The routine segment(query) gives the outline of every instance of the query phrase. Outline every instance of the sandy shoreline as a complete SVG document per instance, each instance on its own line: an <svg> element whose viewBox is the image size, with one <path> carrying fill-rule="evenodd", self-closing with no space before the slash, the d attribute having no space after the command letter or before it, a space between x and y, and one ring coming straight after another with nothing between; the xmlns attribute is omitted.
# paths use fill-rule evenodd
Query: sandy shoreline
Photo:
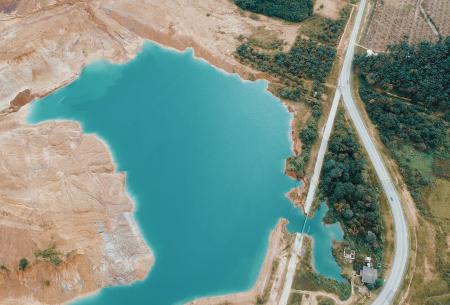
<svg viewBox="0 0 450 305"><path fill-rule="evenodd" d="M287 255L290 245L290 237L286 230L287 221L281 218L269 237L269 242L266 254L257 279L253 287L249 290L225 295L201 297L184 304L189 305L220 305L226 303L236 305L247 305L256 303L258 296L266 295L268 301L266 304L273 304L281 290L282 286L282 282L281 278L285 271L283 260L286 261Z"/></svg>

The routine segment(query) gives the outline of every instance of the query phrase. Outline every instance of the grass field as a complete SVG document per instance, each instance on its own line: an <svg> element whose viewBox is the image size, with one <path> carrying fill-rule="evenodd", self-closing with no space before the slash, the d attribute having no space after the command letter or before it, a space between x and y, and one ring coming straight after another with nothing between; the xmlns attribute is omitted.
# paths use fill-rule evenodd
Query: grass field
<svg viewBox="0 0 450 305"><path fill-rule="evenodd" d="M333 299L323 296L318 296L317 299L317 304L320 305L336 305L335 301Z"/></svg>
<svg viewBox="0 0 450 305"><path fill-rule="evenodd" d="M305 238L303 241L303 245L304 253L300 260L293 282L292 288L297 290L316 291L324 291L335 294L342 300L348 299L351 295L351 285L346 282L338 282L333 279L327 278L317 273L313 268L311 264L312 252L312 243L310 238Z"/></svg>
<svg viewBox="0 0 450 305"><path fill-rule="evenodd" d="M450 220L450 181L443 179L436 179L435 184L431 189L428 200L428 203L432 213L434 216L446 220L444 219Z"/></svg>
<svg viewBox="0 0 450 305"><path fill-rule="evenodd" d="M302 301L302 299L303 295L300 293L296 293L294 292L290 294L288 301L288 305L301 305Z"/></svg>

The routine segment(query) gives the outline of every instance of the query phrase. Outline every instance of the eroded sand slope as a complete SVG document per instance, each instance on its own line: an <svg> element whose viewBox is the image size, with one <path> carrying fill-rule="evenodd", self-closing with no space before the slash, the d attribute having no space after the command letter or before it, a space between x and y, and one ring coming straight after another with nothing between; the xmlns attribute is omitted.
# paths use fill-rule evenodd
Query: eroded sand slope
<svg viewBox="0 0 450 305"><path fill-rule="evenodd" d="M0 263L9 270L0 271L0 303L8 303L8 299L19 299L11 304L30 304L29 298L52 304L61 302L108 285L129 283L146 276L153 261L152 254L141 238L132 218L133 204L127 196L125 188L125 175L116 171L106 146L94 136L82 134L80 127L76 122L47 122L32 127L19 122L20 111L0 120L0 259ZM53 247L62 254L63 262L57 266L37 260L34 252ZM27 258L32 264L22 272L18 270L19 258Z"/></svg>
<svg viewBox="0 0 450 305"><path fill-rule="evenodd" d="M71 81L78 75L82 67L93 60L102 58L107 60L123 62L134 56L141 46L144 39L149 39L179 49L193 47L197 55L228 71L241 71L246 69L234 59L233 53L238 45L240 35L250 35L256 28L261 26L277 32L279 36L289 44L294 42L299 26L286 24L280 21L262 17L258 21L241 14L238 8L228 0L171 0L167 1L153 0L123 0L119 1L105 0L93 0L91 1L61 1L30 13L19 14L15 12L8 14L0 14L0 68L0 84L9 84L0 86L0 108L4 108L20 92L29 88L34 95L42 95Z"/></svg>

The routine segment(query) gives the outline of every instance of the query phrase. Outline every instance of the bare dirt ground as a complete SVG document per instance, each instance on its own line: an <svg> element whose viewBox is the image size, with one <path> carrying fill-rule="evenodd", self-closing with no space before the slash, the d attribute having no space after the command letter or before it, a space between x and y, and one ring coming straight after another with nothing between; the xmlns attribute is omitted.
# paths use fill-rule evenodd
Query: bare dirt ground
<svg viewBox="0 0 450 305"><path fill-rule="evenodd" d="M259 26L275 32L289 45L293 43L297 34L297 26L261 16L258 21L243 15L234 4L226 0L213 0L205 1L183 0L162 2L156 0L148 1L140 0L134 1L86 0L84 1L62 1L20 16L16 11L9 14L0 14L0 35L0 81L9 85L0 87L0 109L4 109L19 92L30 89L32 94L43 95L75 79L83 66L96 59L105 59L117 62L126 61L135 55L141 47L144 39L149 39L180 50L190 47L194 48L196 55L229 72L252 72L241 65L233 58L233 53L239 44L238 35L249 35Z"/></svg>
<svg viewBox="0 0 450 305"><path fill-rule="evenodd" d="M0 3L0 13L6 14L11 15L9 14L13 14L16 16L22 16L39 10L57 3L57 1L55 0L46 1L42 0L2 0Z"/></svg>
<svg viewBox="0 0 450 305"><path fill-rule="evenodd" d="M316 0L314 3L314 13L321 16L328 18L337 20L340 16L340 13L343 8L347 5L347 2L342 0Z"/></svg>
<svg viewBox="0 0 450 305"><path fill-rule="evenodd" d="M335 305L347 305L351 304L355 301L355 297L353 296L347 300L345 301L341 301L336 295L329 293L321 291L312 291L296 290L292 290L292 293L298 293L303 295L302 302L302 303L298 305L319 305L317 298L323 296L321 297L326 297L334 301Z"/></svg>
<svg viewBox="0 0 450 305"><path fill-rule="evenodd" d="M423 0L422 5L424 9L431 19L434 24L441 35L445 37L450 35L450 24L449 20L450 12L450 1L440 0Z"/></svg>
<svg viewBox="0 0 450 305"><path fill-rule="evenodd" d="M388 45L392 43L399 42L406 36L409 43L416 43L423 40L436 41L438 37L433 32L431 28L427 23L420 10L421 2L416 0L390 0L388 1L376 0L374 8L369 17L368 23L368 28L365 36L360 42L364 47L378 51L385 51ZM447 1L433 0L440 2L445 2Z"/></svg>

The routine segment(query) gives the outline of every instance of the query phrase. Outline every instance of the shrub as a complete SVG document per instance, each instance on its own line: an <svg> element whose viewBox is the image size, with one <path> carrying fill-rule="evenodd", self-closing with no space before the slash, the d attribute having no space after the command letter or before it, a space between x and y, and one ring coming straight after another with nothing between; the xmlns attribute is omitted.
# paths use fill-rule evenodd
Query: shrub
<svg viewBox="0 0 450 305"><path fill-rule="evenodd" d="M57 266L61 263L62 263L62 259L60 257L61 253L57 252L54 246L53 246L43 250L39 250L34 253L37 259L47 262L51 263L52 265Z"/></svg>
<svg viewBox="0 0 450 305"><path fill-rule="evenodd" d="M21 258L23 259L20 259L19 264L19 269L20 271L24 271L29 265L29 261L25 258Z"/></svg>

